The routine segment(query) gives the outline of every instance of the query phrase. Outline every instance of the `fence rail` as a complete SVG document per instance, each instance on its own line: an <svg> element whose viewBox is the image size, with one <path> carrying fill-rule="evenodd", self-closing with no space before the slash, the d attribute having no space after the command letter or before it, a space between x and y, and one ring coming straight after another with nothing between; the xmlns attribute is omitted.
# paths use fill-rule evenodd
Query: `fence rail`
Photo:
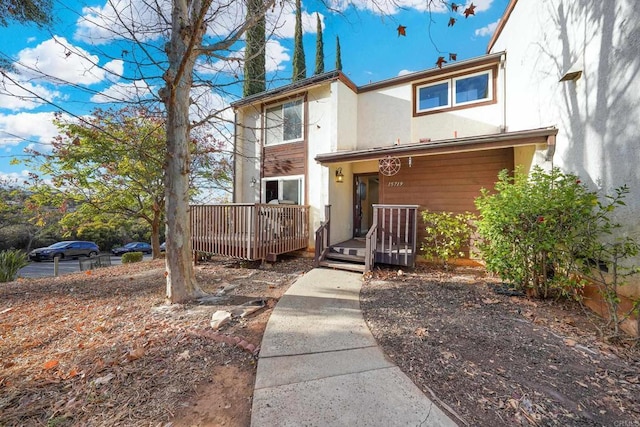
<svg viewBox="0 0 640 427"><path fill-rule="evenodd" d="M194 251L249 260L273 260L278 255L306 248L309 240L309 206L296 205L249 204L223 204L219 205L190 205L191 244Z"/></svg>

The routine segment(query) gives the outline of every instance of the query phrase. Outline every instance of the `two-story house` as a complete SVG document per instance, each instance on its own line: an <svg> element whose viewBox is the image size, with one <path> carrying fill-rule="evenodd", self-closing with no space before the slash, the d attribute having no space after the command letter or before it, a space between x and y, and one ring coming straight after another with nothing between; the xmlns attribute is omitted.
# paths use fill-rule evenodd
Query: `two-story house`
<svg viewBox="0 0 640 427"><path fill-rule="evenodd" d="M358 87L339 71L330 72L243 99L233 105L236 114L235 203L268 203L276 199L309 206L311 230L315 230L328 219L325 206L330 205L331 229L329 245L365 236L374 222L374 206L413 206L418 212L422 209L457 212L475 211L474 200L483 188L492 188L499 171L550 159L554 154L556 128L547 126L508 132L505 96L505 53L499 52L445 66ZM311 233L308 247L313 248L319 243ZM417 222L418 248L422 229L418 214ZM404 219L396 219L396 225L406 226Z"/></svg>

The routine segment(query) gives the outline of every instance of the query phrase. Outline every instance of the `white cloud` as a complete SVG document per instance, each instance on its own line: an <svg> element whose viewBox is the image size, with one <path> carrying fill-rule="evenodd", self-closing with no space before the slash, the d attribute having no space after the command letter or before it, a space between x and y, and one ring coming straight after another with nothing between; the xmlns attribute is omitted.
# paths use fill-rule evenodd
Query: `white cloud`
<svg viewBox="0 0 640 427"><path fill-rule="evenodd" d="M30 82L23 76L11 73L0 74L0 108L7 109L12 111L27 110L33 109L47 102L51 102L62 97L61 93L57 91L48 89L42 85Z"/></svg>
<svg viewBox="0 0 640 427"><path fill-rule="evenodd" d="M484 27L475 30L475 35L480 37L491 36L495 31L500 21L499 18L498 20L492 23L491 23Z"/></svg>
<svg viewBox="0 0 640 427"><path fill-rule="evenodd" d="M404 69L398 72L398 74L399 77L402 76L414 73L416 71L406 70L408 69Z"/></svg>
<svg viewBox="0 0 640 427"><path fill-rule="evenodd" d="M148 97L152 93L153 89L143 80L137 80L130 83L117 83L111 86L99 93L91 97L91 102L100 103L118 102L143 99Z"/></svg>
<svg viewBox="0 0 640 427"><path fill-rule="evenodd" d="M99 60L98 56L90 54L83 49L71 44L63 37L55 37L43 42L34 48L26 48L18 53L18 62L14 64L21 74L38 78L42 78L57 83L66 83L91 85L102 82L106 79L107 72L102 68L98 66ZM117 61L111 61L108 65L111 70L118 70Z"/></svg>
<svg viewBox="0 0 640 427"><path fill-rule="evenodd" d="M363 10L370 11L377 14L384 15L392 15L397 13L403 9L413 9L419 11L425 11L430 10L435 13L442 13L447 11L446 6L439 1L435 1L430 5L431 2L427 0L401 0L391 1L369 0L329 0L330 7L343 12L352 6L359 10Z"/></svg>
<svg viewBox="0 0 640 427"><path fill-rule="evenodd" d="M493 2L493 0L474 0L472 1L467 1L467 2L464 7L459 8L459 12L460 11L464 12L465 7L466 8L472 3L476 6L475 8L475 12L482 12L488 10L491 6Z"/></svg>
<svg viewBox="0 0 640 427"><path fill-rule="evenodd" d="M272 32L277 38L293 38L295 34L295 11L290 4L285 3L285 8L271 12L267 14L267 20L269 23L267 30L268 33ZM309 13L302 10L301 17L302 29L304 34L315 34L317 29L317 20L315 12ZM320 13L321 24L324 28L324 16Z"/></svg>
<svg viewBox="0 0 640 427"><path fill-rule="evenodd" d="M0 171L0 181L9 182L20 186L24 181L28 179L30 172L27 170L23 170L19 172L10 172L8 173Z"/></svg>
<svg viewBox="0 0 640 427"><path fill-rule="evenodd" d="M25 112L11 115L4 115L0 114L0 146L15 145L27 141L38 144L49 145L53 138L58 135L58 131L53 123L54 113L50 112L38 113L23 113Z"/></svg>
<svg viewBox="0 0 640 427"><path fill-rule="evenodd" d="M232 52L227 60L219 60L211 64L203 62L198 63L196 70L203 75L213 75L220 72L239 76L243 74L244 54L244 47L238 51ZM267 40L265 51L265 68L267 73L284 70L285 68L284 63L292 59L288 53L289 49L285 48L278 40Z"/></svg>

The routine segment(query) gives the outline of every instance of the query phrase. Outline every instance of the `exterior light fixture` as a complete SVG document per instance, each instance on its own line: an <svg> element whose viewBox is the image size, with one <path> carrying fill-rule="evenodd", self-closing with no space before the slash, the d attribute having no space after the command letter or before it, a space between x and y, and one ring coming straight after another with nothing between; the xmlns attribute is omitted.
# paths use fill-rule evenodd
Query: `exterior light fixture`
<svg viewBox="0 0 640 427"><path fill-rule="evenodd" d="M338 167L335 172L336 180L337 183L342 183L344 179L344 176L342 172L342 168L340 167Z"/></svg>

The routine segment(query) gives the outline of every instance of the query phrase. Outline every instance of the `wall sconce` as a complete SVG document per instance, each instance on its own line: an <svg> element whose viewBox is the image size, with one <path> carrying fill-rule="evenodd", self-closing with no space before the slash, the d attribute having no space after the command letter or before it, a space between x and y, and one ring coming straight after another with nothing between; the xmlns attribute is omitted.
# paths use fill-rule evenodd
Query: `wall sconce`
<svg viewBox="0 0 640 427"><path fill-rule="evenodd" d="M336 177L336 182L338 183L342 183L344 179L344 176L342 172L342 168L340 167L338 167L335 173Z"/></svg>
<svg viewBox="0 0 640 427"><path fill-rule="evenodd" d="M257 179L254 177L252 177L250 181L250 185L252 188L256 186L257 182Z"/></svg>

